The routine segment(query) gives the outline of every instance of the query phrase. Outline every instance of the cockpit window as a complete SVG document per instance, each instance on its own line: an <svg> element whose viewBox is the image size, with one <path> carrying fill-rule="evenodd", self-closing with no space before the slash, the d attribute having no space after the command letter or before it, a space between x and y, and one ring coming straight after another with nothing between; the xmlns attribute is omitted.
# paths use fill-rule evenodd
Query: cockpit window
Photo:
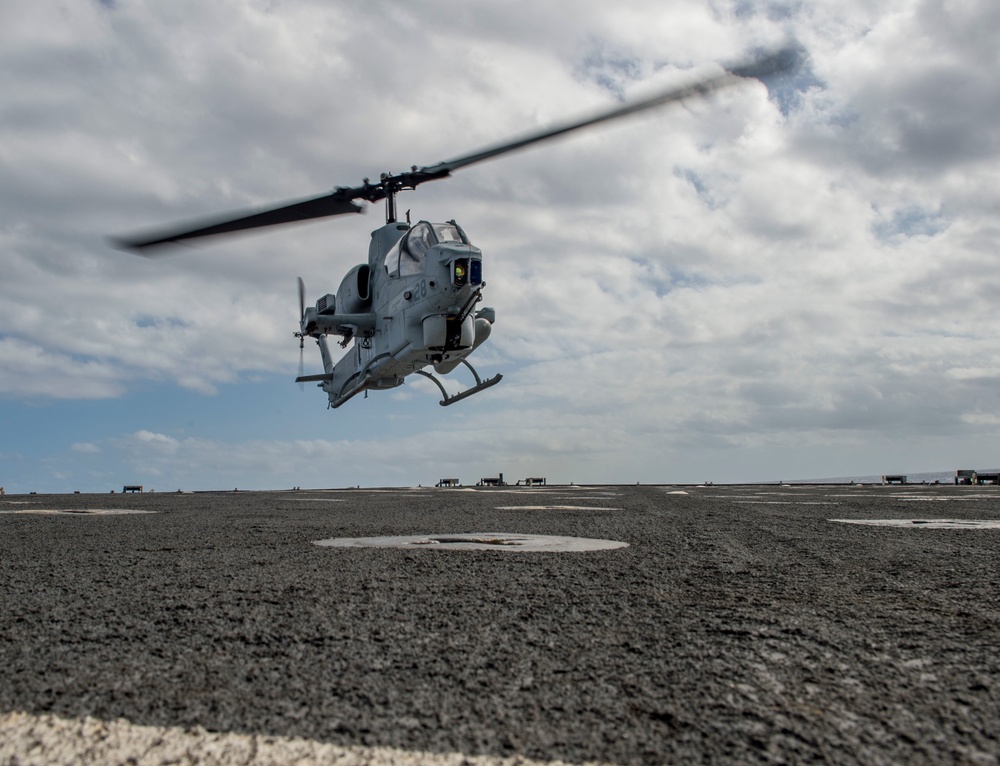
<svg viewBox="0 0 1000 766"><path fill-rule="evenodd" d="M400 241L397 241L388 252L384 260L385 271L391 276L398 276L399 263Z"/></svg>
<svg viewBox="0 0 1000 766"><path fill-rule="evenodd" d="M400 249L400 257L399 270L400 276L423 274L427 251L436 244L435 234L430 224L421 221L413 227L405 236Z"/></svg>
<svg viewBox="0 0 1000 766"><path fill-rule="evenodd" d="M464 243L462 236L457 226L447 223L442 224L432 224L438 243L454 242L455 243Z"/></svg>
<svg viewBox="0 0 1000 766"><path fill-rule="evenodd" d="M421 221L410 229L390 250L385 256L385 270L392 276L406 276L424 273L427 253L434 245L442 243L455 243L466 244L461 231L456 225L448 223L432 223Z"/></svg>

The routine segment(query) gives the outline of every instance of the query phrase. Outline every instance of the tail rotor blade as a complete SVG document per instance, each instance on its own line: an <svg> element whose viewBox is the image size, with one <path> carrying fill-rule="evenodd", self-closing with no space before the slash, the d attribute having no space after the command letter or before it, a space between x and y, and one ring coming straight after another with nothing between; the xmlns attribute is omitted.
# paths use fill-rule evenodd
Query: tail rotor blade
<svg viewBox="0 0 1000 766"><path fill-rule="evenodd" d="M305 315L305 287L303 279L299 276L297 279L300 314L300 325ZM300 355L298 367L298 378L302 378L304 371L304 336L300 330L298 334L300 342ZM300 391L304 391L304 384L300 379L298 383Z"/></svg>

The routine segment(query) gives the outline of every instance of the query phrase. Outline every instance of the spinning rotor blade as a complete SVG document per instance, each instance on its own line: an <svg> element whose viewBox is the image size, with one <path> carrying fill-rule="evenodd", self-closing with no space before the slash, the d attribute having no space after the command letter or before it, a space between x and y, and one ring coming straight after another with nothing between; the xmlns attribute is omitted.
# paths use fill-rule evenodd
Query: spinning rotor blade
<svg viewBox="0 0 1000 766"><path fill-rule="evenodd" d="M421 167L414 166L408 171L396 174L384 173L376 184L365 179L360 187L338 187L331 193L313 198L285 203L266 210L254 212L235 212L219 218L169 229L113 239L112 244L121 249L146 255L146 249L162 245L179 244L191 239L319 218L361 212L362 208L355 200L375 201L387 199L387 221L395 221L394 197L397 192L414 188L421 183L448 177L453 171L579 130L670 104L704 96L716 90L743 82L745 78L763 78L791 71L797 67L802 54L799 48L791 47L752 58L727 68L723 73L671 88L614 109L528 135L524 137L432 165Z"/></svg>
<svg viewBox="0 0 1000 766"><path fill-rule="evenodd" d="M301 277L297 277L298 285L298 291L300 310L300 319L305 316L305 287L303 279Z"/></svg>
<svg viewBox="0 0 1000 766"><path fill-rule="evenodd" d="M445 177L455 170L471 165L588 127L615 120L669 104L707 95L716 90L740 83L746 78L763 78L790 71L797 67L802 54L798 48L788 47L729 67L721 74L683 85L675 86L651 96L593 116L544 130L513 141L420 169L399 177L413 176L418 177L415 182ZM427 178L418 178L426 173Z"/></svg>
<svg viewBox="0 0 1000 766"><path fill-rule="evenodd" d="M351 213L361 212L363 208L351 200L359 196L352 190L338 190L330 194L289 203L254 213L232 213L221 218L217 217L196 224L190 223L182 227L150 232L129 237L118 238L112 241L118 248L143 254L145 249L168 244L179 244L186 240L207 236L237 232L250 229Z"/></svg>

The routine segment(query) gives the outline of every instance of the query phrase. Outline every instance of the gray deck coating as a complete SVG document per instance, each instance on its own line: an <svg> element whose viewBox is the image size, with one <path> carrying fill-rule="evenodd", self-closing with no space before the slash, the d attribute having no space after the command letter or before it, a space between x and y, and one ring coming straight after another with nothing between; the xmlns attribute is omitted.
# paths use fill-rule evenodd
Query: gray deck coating
<svg viewBox="0 0 1000 766"><path fill-rule="evenodd" d="M839 524L829 519L1000 520L1000 489L993 487L718 487L690 488L630 486L600 488L360 491L263 493L25 496L0 499L0 765L63 762L224 763L340 762L345 763L462 763L463 757L608 762L622 764L680 762L1000 763L1000 529ZM328 538L471 533L484 531L620 540L627 549L564 553L321 547L313 542ZM112 515L22 513L33 510L133 509L155 513Z"/></svg>

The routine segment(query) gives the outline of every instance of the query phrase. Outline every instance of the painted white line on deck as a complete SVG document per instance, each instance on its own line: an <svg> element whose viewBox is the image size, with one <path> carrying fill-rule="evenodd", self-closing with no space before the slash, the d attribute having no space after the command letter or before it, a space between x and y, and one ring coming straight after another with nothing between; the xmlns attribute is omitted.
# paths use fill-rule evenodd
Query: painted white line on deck
<svg viewBox="0 0 1000 766"><path fill-rule="evenodd" d="M139 514L149 514L156 513L153 511L130 509L56 509L30 508L28 509L6 510L0 510L0 514L6 514L10 515L19 514L68 515L80 516L95 515L116 515Z"/></svg>
<svg viewBox="0 0 1000 766"><path fill-rule="evenodd" d="M307 739L256 734L216 733L202 729L137 725L122 719L109 722L90 717L71 719L17 712L0 714L0 763L22 764L55 763L101 766L120 763L155 764L211 764L215 766L260 766L277 764L357 766L551 766L566 766L564 761L539 761L520 756L504 757L411 751L385 747L341 746Z"/></svg>

